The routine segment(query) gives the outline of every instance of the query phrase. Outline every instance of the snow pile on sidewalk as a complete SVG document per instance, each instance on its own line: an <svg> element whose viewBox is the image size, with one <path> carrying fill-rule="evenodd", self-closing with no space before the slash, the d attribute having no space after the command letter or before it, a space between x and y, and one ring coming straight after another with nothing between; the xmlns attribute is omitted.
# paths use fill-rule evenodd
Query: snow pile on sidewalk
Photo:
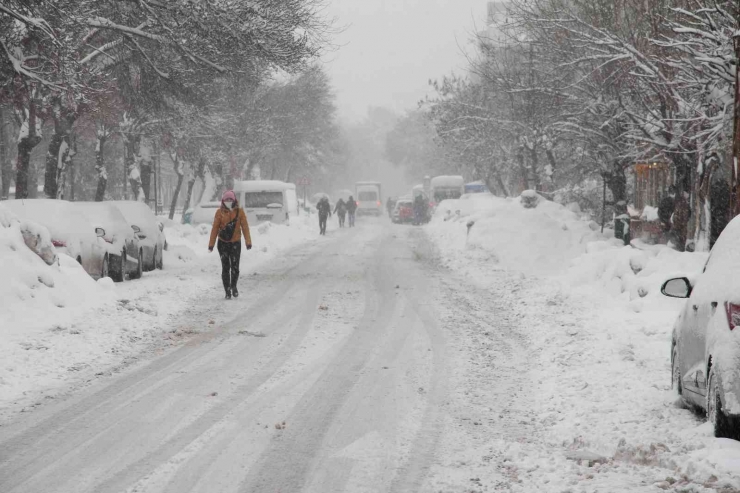
<svg viewBox="0 0 740 493"><path fill-rule="evenodd" d="M600 238L597 224L584 222L575 213L560 205L542 199L536 208L524 208L520 199L503 199L487 194L466 195L463 199L443 201L438 207L430 228L443 249L451 251L464 251L466 258L491 262L501 268L536 275L562 272L567 268L570 260L585 252L588 242ZM454 262L459 259L455 254L449 257Z"/></svg>
<svg viewBox="0 0 740 493"><path fill-rule="evenodd" d="M194 227L164 220L168 248L164 253L164 270L145 272L142 279L115 284L109 279L93 281L75 260L58 254L58 262L50 267L24 244L22 229L32 229L39 236L43 249L50 240L48 230L19 222L0 202L0 360L0 423L9 412L41 403L40 395L51 396L72 384L93 379L136 359L148 347L181 340L188 334L204 330L199 324L204 317L212 319L214 311L229 316L228 308L216 309L223 301L218 253L208 253L209 226ZM291 226L264 224L252 228L253 250L242 249L241 264L243 284L254 270L286 250L317 237L316 229L306 216L293 219ZM192 322L174 326L184 317Z"/></svg>
<svg viewBox="0 0 740 493"><path fill-rule="evenodd" d="M43 380L48 368L56 364L70 349L68 344L71 340L57 337L58 333L78 319L89 315L93 310L114 303L114 297L110 287L109 279L98 282L92 280L77 262L65 255L51 256L52 265L47 265L38 254L31 250L24 240L24 235L32 237L36 250L45 254L48 260L48 252L53 252L48 231L41 226L20 221L0 202L0 297L2 307L0 315L0 404L26 389L29 377L36 376Z"/></svg>
<svg viewBox="0 0 740 493"><path fill-rule="evenodd" d="M521 199L502 199L486 196L442 202L428 230L445 264L478 286L498 292L504 305L512 307L530 347L525 368L534 387L527 392L534 398L533 450L512 455L511 464L523 480L522 491L532 491L532 482L541 491L565 491L584 479L594 486L607 486L607 491L626 491L629 474L648 492L658 488L691 491L740 491L740 443L714 438L703 417L685 408L670 387L670 347L672 327L685 301L666 298L659 293L662 283L670 277L699 275L707 258L707 253L680 253L662 246L639 245L637 249L605 236L567 207L540 199L536 208L524 208ZM582 466L567 459L577 454L603 456L594 467ZM543 474L539 466L560 470L556 475ZM470 352L482 351L477 344L470 343ZM488 455L500 452L492 442ZM549 457L559 449L561 457Z"/></svg>

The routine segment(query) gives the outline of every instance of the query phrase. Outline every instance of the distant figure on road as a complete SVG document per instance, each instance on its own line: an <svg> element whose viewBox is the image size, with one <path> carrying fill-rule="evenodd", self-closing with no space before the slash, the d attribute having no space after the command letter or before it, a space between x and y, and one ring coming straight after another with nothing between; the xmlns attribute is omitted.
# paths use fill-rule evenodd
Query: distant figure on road
<svg viewBox="0 0 740 493"><path fill-rule="evenodd" d="M357 208L357 204L353 197L354 196L349 196L347 203L347 208L349 223L350 228L355 226L355 216Z"/></svg>
<svg viewBox="0 0 740 493"><path fill-rule="evenodd" d="M316 207L319 213L320 234L325 236L326 232L327 220L331 213L331 206L327 197L322 197L319 201Z"/></svg>
<svg viewBox="0 0 740 493"><path fill-rule="evenodd" d="M392 218L393 209L394 209L396 201L395 201L390 197L389 197L386 203L387 213L388 211L389 218Z"/></svg>
<svg viewBox="0 0 740 493"><path fill-rule="evenodd" d="M427 209L427 202L423 195L420 194L415 197L413 204L414 214L414 225L420 225L426 221Z"/></svg>
<svg viewBox="0 0 740 493"><path fill-rule="evenodd" d="M337 202L335 208L334 213L337 214L340 228L344 228L347 210L347 207L343 199L340 198Z"/></svg>
<svg viewBox="0 0 740 493"><path fill-rule="evenodd" d="M243 233L247 250L251 250L252 244L247 218L243 209L239 207L234 191L225 191L222 197L221 207L215 213L208 249L212 253L217 238L219 243L217 247L222 265L222 278L226 299L240 296L237 287L241 249L241 238Z"/></svg>

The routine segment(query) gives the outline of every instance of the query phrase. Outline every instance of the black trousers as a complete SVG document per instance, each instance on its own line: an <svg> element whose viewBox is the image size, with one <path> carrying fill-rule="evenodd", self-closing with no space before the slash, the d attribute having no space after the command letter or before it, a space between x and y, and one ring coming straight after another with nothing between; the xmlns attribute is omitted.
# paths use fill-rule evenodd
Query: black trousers
<svg viewBox="0 0 740 493"><path fill-rule="evenodd" d="M240 273L239 268L241 249L241 241L231 242L224 242L219 239L217 246L222 265L222 279L225 290L230 293L232 288L236 287Z"/></svg>
<svg viewBox="0 0 740 493"><path fill-rule="evenodd" d="M320 213L319 216L320 234L325 235L326 231L327 222L328 216L328 214Z"/></svg>

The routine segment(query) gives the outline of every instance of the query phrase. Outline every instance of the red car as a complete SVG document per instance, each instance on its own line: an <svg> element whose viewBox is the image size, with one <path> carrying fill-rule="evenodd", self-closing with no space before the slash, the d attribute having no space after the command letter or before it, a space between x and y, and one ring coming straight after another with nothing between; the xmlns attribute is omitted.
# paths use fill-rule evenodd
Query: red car
<svg viewBox="0 0 740 493"><path fill-rule="evenodd" d="M408 200L399 200L396 205L394 209L393 216L393 222L398 223L403 223L412 222L414 216L413 205L412 201Z"/></svg>

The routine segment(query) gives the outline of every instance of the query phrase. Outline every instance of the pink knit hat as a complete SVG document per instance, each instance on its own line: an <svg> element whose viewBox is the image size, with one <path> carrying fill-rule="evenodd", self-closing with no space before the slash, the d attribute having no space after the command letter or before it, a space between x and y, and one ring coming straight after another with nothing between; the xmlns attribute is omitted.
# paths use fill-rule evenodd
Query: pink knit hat
<svg viewBox="0 0 740 493"><path fill-rule="evenodd" d="M236 202L236 197L233 191L229 190L228 190L223 193L222 198L222 202L229 200Z"/></svg>

